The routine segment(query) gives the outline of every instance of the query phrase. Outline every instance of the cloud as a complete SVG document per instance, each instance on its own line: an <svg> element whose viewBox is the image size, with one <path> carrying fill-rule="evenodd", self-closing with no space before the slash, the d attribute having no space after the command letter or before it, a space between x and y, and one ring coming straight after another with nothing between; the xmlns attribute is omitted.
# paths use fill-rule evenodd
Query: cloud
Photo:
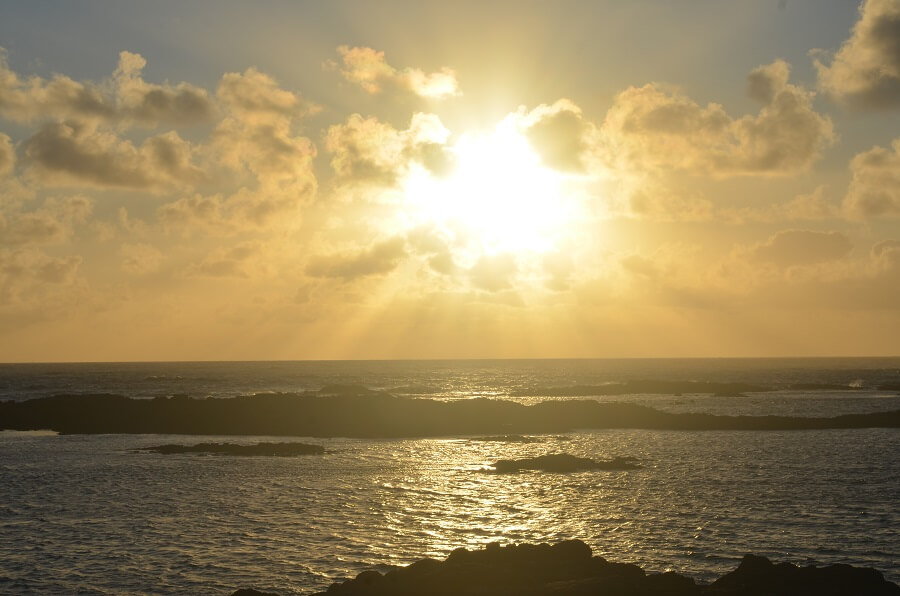
<svg viewBox="0 0 900 596"><path fill-rule="evenodd" d="M871 256L878 258L888 255L895 255L900 256L900 240L886 240L873 245L871 252Z"/></svg>
<svg viewBox="0 0 900 596"><path fill-rule="evenodd" d="M759 113L732 119L720 104L711 103L704 108L686 96L665 91L655 84L629 88L617 96L606 117L604 130L612 156L634 166L645 168L677 169L720 176L751 175L786 175L805 170L819 157L821 150L833 143L835 137L830 119L815 112L811 104L813 94L787 82L789 66L781 60L752 70L748 79L748 94L765 104Z"/></svg>
<svg viewBox="0 0 900 596"><path fill-rule="evenodd" d="M275 80L252 67L242 73L225 73L212 100L204 90L182 82L176 85L147 83L141 76L147 61L137 53L121 52L117 68L111 78L100 83L78 82L59 75L47 80L37 77L24 79L9 69L4 58L0 63L0 114L24 122L39 121L37 129L20 145L28 179L47 185L96 187L158 192L177 190L184 193L204 185L204 190L230 193L233 213L239 211L255 222L270 218L270 212L283 211L285 205L296 205L298 199L309 200L317 186L311 163L317 152L311 140L294 133L295 119L317 109L296 94L280 88ZM138 141L123 135L126 128L135 123L147 126L169 124L179 127L208 119L215 113L223 116L207 139L190 143L173 130ZM6 144L0 142L0 167L5 168Z"/></svg>
<svg viewBox="0 0 900 596"><path fill-rule="evenodd" d="M136 275L144 275L158 271L163 258L162 254L158 249L151 245L144 243L127 243L120 246L121 266L122 270L129 274Z"/></svg>
<svg viewBox="0 0 900 596"><path fill-rule="evenodd" d="M867 217L890 216L900 216L900 137L893 141L891 149L877 146L854 157L850 164L852 179L844 200L844 208L850 215Z"/></svg>
<svg viewBox="0 0 900 596"><path fill-rule="evenodd" d="M407 256L406 243L405 239L401 237L394 237L376 244L370 248L348 254L336 254L313 257L309 262L306 268L306 274L313 277L336 278L347 280L351 280L367 276L387 274L397 268L402 260Z"/></svg>
<svg viewBox="0 0 900 596"><path fill-rule="evenodd" d="M656 221L677 222L708 222L716 215L713 202L701 196L690 194L682 194L662 188L654 188L650 187L633 191L629 196L628 211L630 216Z"/></svg>
<svg viewBox="0 0 900 596"><path fill-rule="evenodd" d="M246 123L233 119L224 119L215 130L215 150L226 165L237 170L246 167L258 180L275 182L289 180L295 182L302 181L304 185L316 186L311 163L317 152L315 146L308 138L292 135L290 121Z"/></svg>
<svg viewBox="0 0 900 596"><path fill-rule="evenodd" d="M19 247L62 243L70 239L73 234L75 225L84 222L92 211L93 202L84 196L72 196L70 197L48 198L40 208L26 212L11 210L4 213L0 212L0 246Z"/></svg>
<svg viewBox="0 0 900 596"><path fill-rule="evenodd" d="M220 248L207 255L202 261L191 266L188 270L188 275L207 277L227 277L246 278L250 277L255 273L266 269L264 265L257 261L264 250L261 243L254 241L244 241L228 249Z"/></svg>
<svg viewBox="0 0 900 596"><path fill-rule="evenodd" d="M202 180L203 173L191 163L191 146L173 131L149 138L139 148L111 133L102 131L91 125L77 122L56 122L45 124L24 143L24 152L38 180L46 184L70 185L79 183L93 186L138 189L144 189L173 184L191 184Z"/></svg>
<svg viewBox="0 0 900 596"><path fill-rule="evenodd" d="M224 74L217 88L216 95L231 112L243 121L270 122L274 119L289 118L305 115L317 109L315 106L303 100L300 95L280 88L276 80L252 67L241 73L232 72Z"/></svg>
<svg viewBox="0 0 900 596"><path fill-rule="evenodd" d="M781 223L788 221L819 221L844 218L841 208L834 202L826 198L826 186L820 185L811 192L799 194L785 202L777 202L769 204L758 204L747 207L728 207L717 209L712 213L712 217L721 221L733 224L743 224L748 222Z"/></svg>
<svg viewBox="0 0 900 596"><path fill-rule="evenodd" d="M0 132L0 178L13 170L15 163L15 154L10 137Z"/></svg>
<svg viewBox="0 0 900 596"><path fill-rule="evenodd" d="M867 0L860 6L860 18L854 26L850 38L844 42L828 65L817 59L813 61L818 73L818 83L820 88L838 100L854 107L884 109L900 107L900 3L896 0Z"/></svg>
<svg viewBox="0 0 900 596"><path fill-rule="evenodd" d="M160 206L157 211L157 217L168 230L180 229L185 235L193 234L200 228L223 235L229 235L250 231L259 231L262 227L290 226L300 222L301 206L308 202L311 190L308 186L302 186L266 187L256 189L242 188L229 195L217 194L208 195L196 194L180 198Z"/></svg>
<svg viewBox="0 0 900 596"><path fill-rule="evenodd" d="M152 127L162 123L176 125L192 124L208 119L212 113L212 105L205 90L182 82L175 86L148 83L141 78L141 72L146 63L141 55L125 51L121 52L117 69L108 83L79 82L59 73L48 79L35 76L24 78L9 68L5 51L0 48L0 116L14 121L27 123L39 120L82 120L123 125L134 123Z"/></svg>
<svg viewBox="0 0 900 596"><path fill-rule="evenodd" d="M49 286L58 286L72 284L75 280L82 261L81 256L52 257L39 250L18 248L11 250L0 249L0 305L17 304L32 307L47 297L48 292L54 292Z"/></svg>
<svg viewBox="0 0 900 596"><path fill-rule="evenodd" d="M299 95L281 88L274 79L251 67L243 73L226 73L219 84L217 96L227 108L229 115L218 124L213 134L212 145L221 162L235 170L247 169L262 183L288 184L295 187L307 187L304 192L308 193L315 189L315 178L312 172L312 161L317 153L315 145L308 138L293 134L294 119L316 111L316 107L304 101Z"/></svg>
<svg viewBox="0 0 900 596"><path fill-rule="evenodd" d="M790 73L790 67L784 60L777 60L771 64L760 66L751 71L747 78L747 85L746 94L752 99L764 105L771 103L779 92L787 86Z"/></svg>
<svg viewBox="0 0 900 596"><path fill-rule="evenodd" d="M822 232L796 229L778 232L763 243L752 248L749 255L756 260L782 266L810 265L839 259L847 255L853 247L847 236L838 232Z"/></svg>
<svg viewBox="0 0 900 596"><path fill-rule="evenodd" d="M444 145L450 133L435 114L414 113L408 129L398 130L374 117L364 118L358 114L351 115L345 123L331 126L325 136L325 149L333 154L331 164L335 173L344 180L354 182L367 182L391 186L411 162L417 162L437 173L445 167L445 161L450 158L444 154Z"/></svg>
<svg viewBox="0 0 900 596"><path fill-rule="evenodd" d="M876 266L874 268L877 275L893 275L897 278L898 286L900 286L900 240L886 240L875 244L870 251L870 257Z"/></svg>
<svg viewBox="0 0 900 596"><path fill-rule="evenodd" d="M818 186L812 193L801 194L796 196L783 206L780 210L783 219L799 221L804 220L812 221L837 218L840 214L836 206L826 200L825 195L826 186Z"/></svg>
<svg viewBox="0 0 900 596"><path fill-rule="evenodd" d="M589 146L588 136L594 128L583 119L581 110L577 105L566 99L561 99L551 105L541 105L530 112L525 119L526 130L524 134L545 165L561 171L582 172L585 168L584 158Z"/></svg>
<svg viewBox="0 0 900 596"><path fill-rule="evenodd" d="M212 104L205 90L183 82L173 86L148 83L140 76L147 61L139 54L121 51L118 66L113 76L116 84L116 102L119 117L150 126L163 123L180 126L193 124L207 120L212 116Z"/></svg>
<svg viewBox="0 0 900 596"><path fill-rule="evenodd" d="M63 75L56 75L49 80L34 76L24 79L10 69L6 57L6 51L0 47L0 116L18 122L28 122L45 118L113 119L117 116L114 102L95 85L81 83Z"/></svg>
<svg viewBox="0 0 900 596"><path fill-rule="evenodd" d="M220 195L212 195L206 196L198 194L181 198L163 205L158 210L157 215L165 227L175 227L184 226L188 228L200 226L223 226L228 217L225 213L224 198Z"/></svg>
<svg viewBox="0 0 900 596"><path fill-rule="evenodd" d="M447 235L436 227L427 225L415 228L409 231L406 236L406 240L411 252L417 254L425 256L427 264L431 270L442 275L454 275L460 271L460 267L455 263Z"/></svg>
<svg viewBox="0 0 900 596"><path fill-rule="evenodd" d="M427 98L441 98L460 94L455 72L451 68L443 67L438 72L428 73L416 68L397 69L385 62L384 53L365 47L351 47L343 45L336 48L341 57L342 65L339 70L346 80L363 88L367 93L374 94L380 93L386 87L392 86Z"/></svg>

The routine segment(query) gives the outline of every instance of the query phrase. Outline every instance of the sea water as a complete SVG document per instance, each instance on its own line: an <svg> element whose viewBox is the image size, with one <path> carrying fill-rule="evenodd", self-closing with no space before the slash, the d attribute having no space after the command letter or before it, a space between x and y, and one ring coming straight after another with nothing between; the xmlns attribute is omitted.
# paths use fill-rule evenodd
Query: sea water
<svg viewBox="0 0 900 596"><path fill-rule="evenodd" d="M401 440L297 439L325 446L326 455L288 458L173 455L133 452L135 448L160 444L217 441L248 443L286 438L125 435L57 436L52 433L0 432L0 593L99 594L227 594L241 586L288 594L306 594L367 569L406 564L425 556L441 558L457 547L476 548L487 543L551 542L578 537L609 560L637 563L649 571L675 570L705 581L734 568L744 552L802 564L848 563L879 568L891 581L900 582L900 429L809 431L708 431L582 430L539 437L535 443L505 443L467 436ZM176 363L0 366L2 399L27 399L55 393L112 392L141 398L182 392L204 398L257 392L314 390L335 383L417 392L416 397L459 399L475 396L505 398L524 389L649 379L743 382L774 387L774 391L734 397L703 395L634 395L597 397L605 401L631 401L670 411L824 416L900 409L899 392L884 388L900 381L900 359L844 360L574 361ZM501 476L485 471L494 460L560 452L602 459L630 455L643 463L639 470L558 474L531 472ZM800 382L847 386L847 390L786 390Z"/></svg>

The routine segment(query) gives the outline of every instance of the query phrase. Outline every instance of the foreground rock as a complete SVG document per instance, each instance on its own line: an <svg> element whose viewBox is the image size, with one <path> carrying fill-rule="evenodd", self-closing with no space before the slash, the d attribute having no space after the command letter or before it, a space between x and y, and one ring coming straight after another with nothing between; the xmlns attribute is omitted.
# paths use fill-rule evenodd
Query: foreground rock
<svg viewBox="0 0 900 596"><path fill-rule="evenodd" d="M322 446L296 442L264 443L245 445L226 443L201 443L193 445L185 445L169 444L140 448L133 450L139 452L149 452L163 454L198 454L248 456L270 456L287 457L305 455L325 454L325 450Z"/></svg>
<svg viewBox="0 0 900 596"><path fill-rule="evenodd" d="M893 583L885 581L881 573L871 568L862 568L839 564L819 568L811 566L800 567L787 563L775 564L764 557L747 554L736 570L715 581L704 593L709 594L742 596L765 595L782 596L808 594L819 596L843 596L896 595L900 594L900 587Z"/></svg>
<svg viewBox="0 0 900 596"><path fill-rule="evenodd" d="M599 556L593 556L589 547L581 541L571 540L551 546L546 544L501 546L492 544L480 551L455 550L443 561L424 559L406 567L398 568L383 574L376 571L365 571L352 580L334 584L318 596L340 596L545 596L799 596L899 596L900 587L884 580L880 573L872 569L838 565L800 568L790 564L774 564L762 557L747 555L738 568L710 585L697 585L693 579L674 573L648 574L636 565L610 562ZM250 595L258 593L248 590L234 593Z"/></svg>
<svg viewBox="0 0 900 596"><path fill-rule="evenodd" d="M497 460L492 467L496 473L514 473L531 470L538 471L561 473L595 470L631 470L641 467L633 457L619 457L608 460L597 460L575 456L568 454L550 454L530 458Z"/></svg>

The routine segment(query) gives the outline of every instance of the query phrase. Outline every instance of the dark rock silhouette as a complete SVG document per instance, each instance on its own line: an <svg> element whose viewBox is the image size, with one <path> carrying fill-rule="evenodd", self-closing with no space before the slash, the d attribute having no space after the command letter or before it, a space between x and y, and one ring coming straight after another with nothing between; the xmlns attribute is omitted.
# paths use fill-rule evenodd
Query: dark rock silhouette
<svg viewBox="0 0 900 596"><path fill-rule="evenodd" d="M781 416L724 416L688 413L673 414L634 404L598 402L594 400L558 400L529 405L508 401L479 398L449 402L437 400L398 397L361 388L370 393L358 394L336 393L326 396L315 394L263 394L224 399L186 399L142 400L107 394L89 395L65 395L15 402L0 402L0 430L54 430L64 434L139 433L214 435L248 435L375 438L559 434L573 429L626 428L686 430L774 430L887 427L900 429L900 411L845 415L827 418L812 418Z"/></svg>
<svg viewBox="0 0 900 596"><path fill-rule="evenodd" d="M356 578L332 585L318 596L458 596L589 596L606 595L625 596L899 596L900 587L884 580L880 573L872 569L838 565L800 568L787 563L775 564L762 557L747 555L736 570L727 574L710 585L699 585L692 579L676 573L648 574L636 565L611 562L599 556L593 556L589 547L580 540L568 540L552 546L547 544L502 546L491 544L479 551L455 550L443 561L423 559L406 567L397 568L382 574L373 570L361 572Z"/></svg>
<svg viewBox="0 0 900 596"><path fill-rule="evenodd" d="M136 452L149 452L161 454L201 454L247 456L275 456L286 457L303 455L324 454L325 450L322 446L295 442L265 442L251 445L243 445L228 443L201 443L193 445L186 445L168 444L135 449Z"/></svg>
<svg viewBox="0 0 900 596"><path fill-rule="evenodd" d="M278 594L270 592L265 592L247 588L242 588L244 589L239 589L233 592L231 596L279 596Z"/></svg>
<svg viewBox="0 0 900 596"><path fill-rule="evenodd" d="M714 582L705 593L718 595L741 596L769 595L774 596L793 596L801 594L809 594L819 596L837 596L900 595L900 587L890 582L885 581L881 573L871 568L860 568L842 564L831 565L819 568L811 566L800 567L787 563L774 564L766 558L747 554L744 558L738 568Z"/></svg>
<svg viewBox="0 0 900 596"><path fill-rule="evenodd" d="M562 454L550 454L529 458L499 460L493 464L494 472L499 473L515 473L528 470L561 473L565 473L590 470L629 470L641 468L635 459L630 457L619 457L609 460L597 460L560 453Z"/></svg>

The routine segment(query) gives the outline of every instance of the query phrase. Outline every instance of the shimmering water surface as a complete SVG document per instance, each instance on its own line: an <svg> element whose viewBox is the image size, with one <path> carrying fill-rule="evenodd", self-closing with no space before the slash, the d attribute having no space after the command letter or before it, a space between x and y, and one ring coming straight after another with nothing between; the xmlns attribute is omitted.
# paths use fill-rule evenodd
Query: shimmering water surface
<svg viewBox="0 0 900 596"><path fill-rule="evenodd" d="M126 435L58 436L48 433L0 432L0 593L228 593L241 586L287 593L308 593L367 568L405 564L424 556L441 557L457 546L475 547L491 541L530 542L580 538L609 559L637 563L650 570L674 569L704 580L734 568L743 553L752 552L795 563L847 563L877 567L891 580L900 583L900 432L896 428L789 432L611 430L549 435L534 443L500 443L469 437L408 440L306 439L326 447L327 455L286 458L172 455L131 452L141 446L214 440L248 443L285 438ZM662 370L641 361L579 361L553 363L461 363L457 386L479 389L472 394L509 394L514 387L598 383L639 378L741 381L758 383L847 382L848 391L779 391L726 399L707 395L603 397L612 401L638 401L669 410L813 415L897 409L897 392L877 390L878 385L897 381L897 361L856 360L843 367L832 361L766 361L735 361ZM260 362L239 374L241 391L314 389L333 382L355 382L372 387L437 386L443 398L463 398L464 390L454 390L452 363L385 363L326 363L332 371L302 383L265 377ZM71 390L123 392L128 378L171 377L160 385L148 380L135 392L162 391L227 395L196 379L228 364L195 365L193 376L166 372L168 364L110 366L111 385L103 385L103 364L79 372L63 366L45 379L33 371L5 368L5 399L23 397L11 387L26 377L47 386L63 383ZM494 460L560 452L597 458L633 455L644 464L639 470L613 472L490 474L483 469ZM273 363L274 374L290 363Z"/></svg>

